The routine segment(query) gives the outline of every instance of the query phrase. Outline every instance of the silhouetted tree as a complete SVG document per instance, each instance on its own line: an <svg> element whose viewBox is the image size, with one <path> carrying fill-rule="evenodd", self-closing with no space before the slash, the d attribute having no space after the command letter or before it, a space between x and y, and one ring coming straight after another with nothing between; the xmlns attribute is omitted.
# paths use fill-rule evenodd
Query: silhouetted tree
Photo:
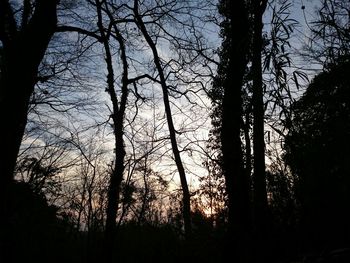
<svg viewBox="0 0 350 263"><path fill-rule="evenodd" d="M171 92L187 98L186 93L192 90L188 89L184 92L179 91L175 88L169 85L170 75L175 74L175 81L180 80L187 84L192 84L191 81L182 80L180 72L185 68L185 65L190 66L192 61L194 61L197 55L191 56L187 59L191 62L187 62L184 55L179 62L172 66L173 61L169 61L168 63L164 63L159 51L158 40L164 38L171 43L173 41L176 48L182 49L181 44L185 45L184 52L196 51L194 53L200 53L204 51L193 49L190 45L191 41L195 42L200 42L202 38L198 37L193 40L189 37L189 40L182 36L178 36L172 33L172 29L168 29L158 24L156 17L154 22L144 20L140 7L139 1L135 0L133 10L137 25L152 52L154 65L158 76L155 80L161 87L166 118L168 126L171 145L174 158L180 179L183 197L182 195L183 217L186 238L190 238L191 234L191 211L190 194L184 165L181 156L178 144L177 133L174 122L174 118L172 114L171 103ZM172 13L179 16L195 11L194 7L185 4L185 2L180 2L178 7L175 2L170 2L163 5L158 4L155 8L159 8L159 12L156 16L160 16L159 19L163 16L168 17L175 22L179 23L181 27L188 28L196 33L194 22L188 23L191 27L187 26L187 21L183 22L173 18ZM164 34L158 35L153 33L157 29ZM152 23L159 28L152 31ZM164 68L170 66L169 72ZM186 13L182 13L180 10L186 10Z"/></svg>
<svg viewBox="0 0 350 263"><path fill-rule="evenodd" d="M349 189L350 185L349 177L350 169L349 163L350 153L350 143L349 139L350 131L350 83L349 74L350 64L348 58L342 58L340 63L330 65L329 69L317 75L309 86L306 92L292 107L293 112L292 127L287 135L285 145L286 153L285 157L297 179L296 186L297 196L301 205L300 217L303 237L307 249L328 249L348 244L349 240L350 219L346 208L350 201Z"/></svg>
<svg viewBox="0 0 350 263"><path fill-rule="evenodd" d="M115 141L115 155L114 166L112 169L108 194L108 202L106 216L106 243L110 248L109 253L113 254L113 248L117 213L120 193L120 189L123 178L124 168L124 161L125 153L123 137L124 129L124 119L128 93L128 65L125 48L124 40L119 31L118 27L115 24L115 26L106 30L103 19L103 3L96 0L95 3L98 20L98 26L104 48L107 71L107 90L113 107L111 115L113 122ZM113 27L114 31L114 35L120 47L120 56L122 63L121 97L119 102L115 87L114 70L110 43L111 31ZM108 6L104 3L104 8L108 13Z"/></svg>
<svg viewBox="0 0 350 263"><path fill-rule="evenodd" d="M254 218L254 225L257 231L262 233L266 231L267 217L267 198L266 187L265 164L265 141L264 136L265 132L264 123L265 110L264 105L264 91L262 61L263 37L263 15L266 9L268 0L262 1L253 1L252 10L253 8L252 47L252 66L251 70L253 85L252 105L253 109L253 162L254 160L253 182L254 196L253 194Z"/></svg>
<svg viewBox="0 0 350 263"><path fill-rule="evenodd" d="M265 147L266 121L275 123L272 126L273 132L279 132L279 136L283 135L281 124L288 122L289 114L286 109L293 99L289 86L289 80L287 72L287 68L291 66L291 59L289 53L289 40L296 21L289 18L289 9L291 5L286 1L281 1L272 6L270 35L263 30L263 17L267 11L268 1L245 1L246 24L240 22L240 30L246 30L244 34L239 30L239 37L224 32L235 29L225 19L223 25L223 31L224 40L221 51L221 63L218 69L218 75L215 80L210 95L215 106L212 112L212 122L214 127L212 131L213 138L210 144L211 149L220 146L222 150L214 164L222 167L224 175L226 167L225 160L227 154L235 148L235 154L240 162L233 162L232 157L226 161L232 167L240 167L244 184L235 183L236 187L240 184L240 189L235 191L246 192L242 194L234 193L241 198L236 197L236 202L240 202L247 216L243 226L249 226L247 233L254 230L256 235L251 245L258 249L260 257L264 253L268 229L267 226L271 224L268 217L269 212L266 185L265 166L266 151ZM227 91L225 85L231 78L240 76L240 91L234 94L235 99L229 100L231 111L226 125L230 125L225 143L224 141L225 117L224 108L225 98ZM244 48L240 47L239 57L244 59L231 58L232 50L229 45L235 47L235 41L246 44ZM301 72L292 73L295 78L304 77ZM234 148L232 142L234 134L238 137ZM240 60L243 71L236 71ZM223 7L225 12L229 12L229 3ZM228 71L230 64L235 66L234 71ZM278 115L282 120L274 121L274 115ZM264 73L268 73L267 81L263 79ZM230 184L229 178L225 175L226 184ZM252 181L250 186L250 175L253 167ZM251 138L253 142L253 155L251 151ZM269 115L264 114L267 107L269 111ZM252 225L250 216L253 216L254 224ZM233 102L238 103L240 106L233 106ZM235 176L241 175L236 169ZM235 72L234 76L230 76L231 72ZM237 9L236 2L233 8ZM230 139L232 144L227 144ZM240 16L235 16L236 20Z"/></svg>
<svg viewBox="0 0 350 263"><path fill-rule="evenodd" d="M38 0L31 3L31 1L24 1L23 7L19 10L14 10L14 6L8 1L1 1L0 6L0 39L2 43L3 55L1 66L1 78L0 109L1 119L6 128L1 129L1 137L3 138L2 155L0 166L2 171L1 176L1 188L13 179L16 160L27 120L28 108L30 98L37 80L38 67L44 55L50 40L55 31L57 19L56 12L58 1L55 0L45 1Z"/></svg>
<svg viewBox="0 0 350 263"><path fill-rule="evenodd" d="M2 55L0 83L0 118L2 122L2 127L0 130L0 135L2 142L0 164L1 173L0 178L0 212L1 216L0 227L0 251L6 251L4 240L6 237L2 229L6 228L8 212L7 214L8 195L11 190L9 186L13 180L16 161L27 120L29 101L37 81L38 67L43 58L51 38L55 31L57 19L56 11L58 0L43 1L39 0L37 1L25 1L21 9L16 11L13 3L9 1L0 1L0 38L2 49Z"/></svg>
<svg viewBox="0 0 350 263"><path fill-rule="evenodd" d="M182 202L183 208L183 215L185 231L186 238L190 238L192 230L191 229L191 218L190 195L185 171L178 146L175 127L169 100L169 93L166 75L164 71L156 42L152 38L144 22L139 10L139 1L135 0L133 9L135 18L136 20L136 24L142 33L144 37L152 52L155 66L159 76L159 83L162 89L165 112L168 125L169 132L172 149L175 161L179 175L181 183L183 194Z"/></svg>
<svg viewBox="0 0 350 263"><path fill-rule="evenodd" d="M219 11L223 16L224 20L221 25L221 34L223 38L223 42L220 52L220 64L218 70L218 74L215 79L212 93L219 99L217 111L219 124L220 143L222 155L222 169L226 183L226 190L228 198L229 222L229 239L233 241L226 249L233 253L236 258L245 257L244 248L247 246L246 239L251 226L248 178L244 170L241 136L242 104L242 95L243 79L247 68L250 39L249 26L249 13L246 1L220 1L219 7Z"/></svg>

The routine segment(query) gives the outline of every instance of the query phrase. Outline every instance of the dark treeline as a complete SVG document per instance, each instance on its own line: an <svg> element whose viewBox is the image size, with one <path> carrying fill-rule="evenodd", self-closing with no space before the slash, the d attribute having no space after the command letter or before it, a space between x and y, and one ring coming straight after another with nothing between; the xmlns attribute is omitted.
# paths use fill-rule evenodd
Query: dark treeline
<svg viewBox="0 0 350 263"><path fill-rule="evenodd" d="M12 1L0 0L0 115L1 119L0 198L0 262L199 262L349 262L350 258L350 74L350 2L341 0L315 0L305 6L292 0L235 0L203 1L165 0L156 1L64 0L34 0Z"/></svg>

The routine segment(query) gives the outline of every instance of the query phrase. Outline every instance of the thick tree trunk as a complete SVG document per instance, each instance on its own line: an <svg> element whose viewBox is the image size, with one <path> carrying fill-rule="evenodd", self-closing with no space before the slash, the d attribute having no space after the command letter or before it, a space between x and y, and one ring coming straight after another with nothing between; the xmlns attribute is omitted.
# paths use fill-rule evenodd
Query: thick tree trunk
<svg viewBox="0 0 350 263"><path fill-rule="evenodd" d="M152 51L156 68L158 72L162 89L163 95L163 99L168 126L172 148L173 153L175 161L178 171L180 179L182 189L183 197L182 199L183 203L183 214L185 233L187 239L189 239L192 231L191 220L190 195L185 172L178 147L176 137L176 133L172 117L172 114L169 100L168 89L163 69L158 53L156 45L149 34L146 28L141 16L139 15L138 4L138 0L134 0L134 12L138 27L141 31Z"/></svg>
<svg viewBox="0 0 350 263"><path fill-rule="evenodd" d="M50 40L55 31L57 20L56 10L57 0L42 0L37 2L36 8L34 14L27 24L20 29L17 28L11 8L7 1L0 1L0 36L3 46L3 54L1 66L0 91L0 116L2 123L0 134L2 142L0 164L1 173L0 180L2 186L13 179L16 161L27 120L28 108L30 97L32 95L37 79L38 67L43 58Z"/></svg>
<svg viewBox="0 0 350 263"><path fill-rule="evenodd" d="M14 173L17 157L19 151L27 120L29 102L37 80L38 68L44 56L49 43L53 34L54 34L57 22L57 16L56 12L57 4L57 0L38 0L33 14L26 24L22 23L22 27L18 28L10 5L8 1L0 1L0 39L2 43L2 55L0 85L0 117L2 124L0 131L0 136L2 143L1 147L0 170L0 198L1 202L0 213L1 217L0 228L6 228L6 221L7 209L6 207L8 203L7 197L10 186L14 178ZM4 244L0 244L0 251L7 251L7 249L2 250ZM1 239L5 236L0 233Z"/></svg>
<svg viewBox="0 0 350 263"><path fill-rule="evenodd" d="M246 238L250 228L250 207L248 179L244 170L241 136L242 110L242 91L243 79L247 65L248 50L249 44L249 34L248 15L244 0L239 1L229 1L230 14L229 18L230 22L230 31L228 36L230 43L228 73L226 81L224 84L224 95L222 109L222 121L221 140L223 160L223 171L226 182L226 190L228 195L229 221L229 235L228 254L234 254L237 260L244 260L245 255L244 250L247 245Z"/></svg>

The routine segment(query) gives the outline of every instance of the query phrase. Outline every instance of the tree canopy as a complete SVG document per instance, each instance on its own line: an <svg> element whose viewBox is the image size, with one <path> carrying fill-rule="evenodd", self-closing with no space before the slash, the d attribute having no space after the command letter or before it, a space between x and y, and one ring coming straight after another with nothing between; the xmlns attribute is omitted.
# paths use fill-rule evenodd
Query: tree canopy
<svg viewBox="0 0 350 263"><path fill-rule="evenodd" d="M350 68L350 63L346 57L336 64L331 65L327 70L317 75L310 84L305 93L292 107L293 111L292 124L285 142L286 152L285 157L293 172L297 178L296 189L300 199L302 212L301 219L305 228L312 232L315 244L329 246L344 242L343 238L348 241L349 233L347 226L350 218L346 210L350 200L349 190L350 184L350 82L348 75Z"/></svg>

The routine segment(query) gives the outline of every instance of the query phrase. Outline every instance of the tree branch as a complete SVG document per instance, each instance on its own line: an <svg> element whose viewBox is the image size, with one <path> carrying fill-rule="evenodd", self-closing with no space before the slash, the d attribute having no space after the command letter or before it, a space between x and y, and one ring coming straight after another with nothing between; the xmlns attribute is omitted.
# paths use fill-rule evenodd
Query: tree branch
<svg viewBox="0 0 350 263"><path fill-rule="evenodd" d="M88 36L92 37L99 41L101 43L103 42L102 37L97 34L94 32L89 31L78 27L62 25L57 27L56 32L74 32Z"/></svg>

